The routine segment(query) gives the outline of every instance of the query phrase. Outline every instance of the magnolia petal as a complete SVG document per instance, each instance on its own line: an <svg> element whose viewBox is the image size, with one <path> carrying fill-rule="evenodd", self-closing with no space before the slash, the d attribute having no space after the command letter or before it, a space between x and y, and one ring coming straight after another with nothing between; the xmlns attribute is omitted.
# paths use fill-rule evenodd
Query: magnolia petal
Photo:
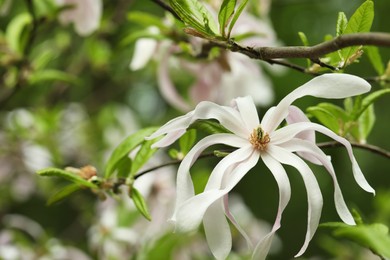
<svg viewBox="0 0 390 260"><path fill-rule="evenodd" d="M280 228L281 224L281 220L282 214L290 199L291 195L291 190L290 183L285 170L280 163L267 153L264 153L260 156L265 164L272 173L274 177L277 182L279 189L279 203L278 210L275 222L272 229L270 233L265 236L257 245L252 256L252 259L265 259L270 249L275 232Z"/></svg>
<svg viewBox="0 0 390 260"><path fill-rule="evenodd" d="M286 119L286 123L291 124L301 122L310 122L310 121L306 116L302 110L295 106L290 106L289 109L289 113ZM296 139L297 138L309 141L315 144L315 131L306 131L300 133L296 135ZM322 163L319 161L313 156L309 153L302 152L298 152L299 155L303 158L313 163L314 164L320 165Z"/></svg>
<svg viewBox="0 0 390 260"><path fill-rule="evenodd" d="M317 131L329 137L342 144L347 150L349 156L352 163L352 168L354 177L359 186L366 191L375 194L375 190L369 185L362 172L353 154L352 147L348 140L344 138L339 136L327 128L321 125L315 123L307 122L302 122L289 125L279 129L274 132L270 136L272 144L279 144L288 141L299 133L306 131Z"/></svg>
<svg viewBox="0 0 390 260"><path fill-rule="evenodd" d="M221 189L225 187L222 187L223 183L223 179L227 172L232 172L233 168L234 170L234 165L244 161L248 159L252 154L254 150L251 144L246 139L243 147L231 153L222 159L216 166L211 173L206 186L204 190ZM227 171L230 167L233 167L232 171Z"/></svg>
<svg viewBox="0 0 390 260"><path fill-rule="evenodd" d="M133 57L129 65L129 68L133 71L135 71L144 68L145 66L151 59L155 53L156 52L157 42L155 39L149 38L142 38L138 40L137 40L135 44L134 52ZM157 29L157 33L158 31L159 30L155 27L151 27L150 30L152 30Z"/></svg>
<svg viewBox="0 0 390 260"><path fill-rule="evenodd" d="M227 183L225 188L220 190L208 190L195 196L188 199L181 204L177 204L175 212L173 218L171 219L176 225L176 229L184 231L188 231L196 229L199 225L208 207L217 200L231 191L244 176L247 172L255 166L258 160L258 153L253 153L247 160L242 162L235 167L231 174L230 178L227 178Z"/></svg>
<svg viewBox="0 0 390 260"><path fill-rule="evenodd" d="M270 132L274 131L287 116L288 114L288 108L295 100L304 96L311 96L323 98L331 98L333 99L344 98L361 94L368 92L371 87L369 83L363 79L354 75L344 74L324 74L311 80L293 91L280 101L280 102L267 121L263 120L262 126Z"/></svg>
<svg viewBox="0 0 390 260"><path fill-rule="evenodd" d="M171 55L174 50L174 46L171 46L163 55L159 64L157 74L158 80L158 84L161 94L167 102L176 108L182 111L189 111L191 107L182 97L178 92L172 81L170 77L169 70L169 59Z"/></svg>
<svg viewBox="0 0 390 260"><path fill-rule="evenodd" d="M226 219L224 212L223 203L223 199L221 198L214 202L206 211L203 218L203 222L206 239L212 253L216 259L226 259L226 258L231 250L232 244L232 239L229 225Z"/></svg>
<svg viewBox="0 0 390 260"><path fill-rule="evenodd" d="M306 163L300 158L296 155L280 147L272 145L269 145L267 151L275 160L277 160L283 164L286 164L292 166L298 170L302 177L306 188L308 200L308 221L307 230L304 243L302 247L299 252L294 256L297 257L303 254L307 248L309 243L313 236L318 226L320 219L323 203L321 192L317 181L313 173Z"/></svg>
<svg viewBox="0 0 390 260"><path fill-rule="evenodd" d="M244 238L245 239L250 250L253 248L252 242L247 234L242 228L236 220L234 216L232 214L229 208L228 199L228 194L223 197L223 198L225 214L231 222Z"/></svg>
<svg viewBox="0 0 390 260"><path fill-rule="evenodd" d="M239 112L245 124L247 130L248 129L254 129L258 127L260 123L256 107L253 100L251 96L247 96L245 97L240 97L233 100L237 103L236 104Z"/></svg>
<svg viewBox="0 0 390 260"><path fill-rule="evenodd" d="M310 142L298 139L293 139L289 141L280 145L282 147L292 152L305 152L305 154L309 154L316 158L327 170L331 176L334 184L335 189L334 193L334 197L336 209L341 219L347 224L352 225L356 224L351 213L350 212L345 202L340 188L337 179L333 166L325 153L319 148L314 144Z"/></svg>
<svg viewBox="0 0 390 260"><path fill-rule="evenodd" d="M248 141L241 138L231 134L216 134L214 135L208 136L198 142L188 153L184 158L179 167L177 177L177 184L176 205L176 209L185 201L195 195L193 185L189 171L191 167L196 160L203 151L207 148L212 145L219 144L223 144L228 145L234 147L240 147ZM175 220L175 213L174 215L171 220Z"/></svg>
<svg viewBox="0 0 390 260"><path fill-rule="evenodd" d="M172 132L181 133L181 135L177 135L177 140L194 121L201 119L215 119L219 121L223 126L235 134L244 138L248 138L250 130L246 129L238 111L230 107L224 106L220 106L211 102L206 101L199 103L195 109L187 114L173 119L168 122L147 138L146 139L150 140L162 135ZM155 143L151 148L159 147L163 147L162 144L171 144L176 140L170 139L167 143L167 135L159 141Z"/></svg>

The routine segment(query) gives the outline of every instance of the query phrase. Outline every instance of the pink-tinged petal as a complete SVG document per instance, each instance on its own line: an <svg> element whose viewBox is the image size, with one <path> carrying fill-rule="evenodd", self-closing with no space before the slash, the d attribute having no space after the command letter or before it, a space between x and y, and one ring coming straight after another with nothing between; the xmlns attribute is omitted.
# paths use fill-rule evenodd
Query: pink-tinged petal
<svg viewBox="0 0 390 260"><path fill-rule="evenodd" d="M253 248L252 242L251 241L249 237L246 233L238 223L235 218L232 214L229 208L228 198L228 194L224 196L223 199L225 214L231 222L244 238L246 241L250 250Z"/></svg>
<svg viewBox="0 0 390 260"><path fill-rule="evenodd" d="M252 130L258 127L260 122L259 123L259 119L256 107L251 96L247 96L245 97L241 97L234 99L235 102L238 110L245 124L245 128L248 129Z"/></svg>
<svg viewBox="0 0 390 260"><path fill-rule="evenodd" d="M246 139L249 135L251 130L246 129L244 124L237 110L231 107L224 106L220 106L211 102L206 101L199 103L195 109L187 114L173 119L168 122L160 128L150 136L145 139L153 139L159 136L173 132L176 140L170 136L166 136L159 141L155 143L152 147L163 147L171 144L179 138L192 123L199 119L215 119L219 121L224 127L233 132L233 133ZM168 141L165 139L169 139Z"/></svg>
<svg viewBox="0 0 390 260"><path fill-rule="evenodd" d="M229 224L226 219L224 212L223 203L223 197L214 202L206 211L203 218L203 222L206 239L212 253L216 259L226 259L226 258L231 250L232 244L232 240L230 228Z"/></svg>
<svg viewBox="0 0 390 260"><path fill-rule="evenodd" d="M286 119L286 123L291 124L301 122L310 122L310 121L306 116L302 110L295 106L290 106L289 109L289 113ZM296 139L297 138L309 141L315 144L316 139L315 138L315 131L306 131L300 133L296 135ZM315 157L310 154L303 152L299 152L298 154L303 158L315 164L321 164Z"/></svg>
<svg viewBox="0 0 390 260"><path fill-rule="evenodd" d="M356 224L351 213L350 212L345 202L340 188L337 179L332 163L324 152L314 144L310 142L298 139L293 139L280 145L280 146L292 152L304 152L305 154L309 154L316 158L327 170L331 176L334 184L335 189L334 193L334 197L336 209L341 219L347 224L352 225Z"/></svg>
<svg viewBox="0 0 390 260"><path fill-rule="evenodd" d="M237 165L232 172L230 178L227 178L226 188L219 190L208 190L195 196L188 199L181 204L177 204L175 210L174 215L171 220L173 222L176 224L176 229L182 231L188 231L193 230L197 228L201 222L205 213L208 208L212 204L217 200L221 198L233 189L237 184L245 175L245 174L257 164L258 160L258 153L253 153L247 160Z"/></svg>
<svg viewBox="0 0 390 260"><path fill-rule="evenodd" d="M216 144L223 144L234 147L240 147L243 145L247 144L248 141L234 135L230 134L217 134L208 136L198 142L188 153L184 158L179 167L177 177L177 187L176 204L176 208L182 204L185 201L195 195L193 185L190 174L190 169L193 164L204 150L209 147ZM174 216L172 219L174 220Z"/></svg>
<svg viewBox="0 0 390 260"><path fill-rule="evenodd" d="M354 75L342 74L324 74L311 80L293 91L280 101L280 102L276 107L272 114L268 119L262 121L262 125L266 131L271 132L275 130L288 115L288 108L295 100L304 96L311 96L323 98L331 98L333 99L344 98L361 94L368 92L371 87L369 83L363 79Z"/></svg>
<svg viewBox="0 0 390 260"><path fill-rule="evenodd" d="M176 108L182 111L189 111L191 108L189 104L185 101L177 91L170 77L169 72L169 59L171 55L174 50L174 46L171 46L164 54L161 59L160 63L158 66L158 70L157 74L158 80L158 84L161 94L167 102Z"/></svg>
<svg viewBox="0 0 390 260"><path fill-rule="evenodd" d="M280 228L281 222L282 214L290 199L291 195L291 190L290 183L285 170L280 163L271 156L265 152L260 156L265 164L272 173L274 177L277 182L279 189L279 203L278 210L275 222L272 229L270 233L265 236L257 245L252 256L252 259L265 259L270 249L275 232Z"/></svg>
<svg viewBox="0 0 390 260"><path fill-rule="evenodd" d="M354 177L359 186L366 191L375 194L375 190L369 185L362 172L353 154L352 147L348 140L344 138L339 136L327 128L321 125L314 123L304 122L288 125L279 129L270 135L272 145L273 144L280 144L287 141L291 139L298 134L305 131L316 131L321 133L329 137L342 144L346 148L352 164L352 168Z"/></svg>
<svg viewBox="0 0 390 260"><path fill-rule="evenodd" d="M312 171L306 163L300 158L296 155L280 147L272 145L269 145L267 151L274 159L279 161L280 163L289 165L297 169L301 175L303 179L306 188L308 200L308 221L307 230L304 243L301 249L294 257L297 257L303 254L307 248L309 243L313 236L318 226L321 214L323 203L321 192L317 181Z"/></svg>
<svg viewBox="0 0 390 260"><path fill-rule="evenodd" d="M224 188L223 183L224 177L228 175L227 173L233 171L236 165L248 159L254 152L257 153L249 142L250 141L242 139L243 140L241 148L231 153L222 159L216 166L213 170L206 185L205 190L220 189Z"/></svg>

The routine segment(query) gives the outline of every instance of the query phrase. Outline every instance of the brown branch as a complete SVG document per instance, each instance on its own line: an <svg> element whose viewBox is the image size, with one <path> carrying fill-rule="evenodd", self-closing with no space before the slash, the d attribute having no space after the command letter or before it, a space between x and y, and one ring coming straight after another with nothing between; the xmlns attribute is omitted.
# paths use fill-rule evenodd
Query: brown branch
<svg viewBox="0 0 390 260"><path fill-rule="evenodd" d="M377 146L372 145L368 144L363 144L355 142L350 142L352 146L352 147L361 149L369 151L375 154L381 155L382 156L388 159L390 159L390 151L388 151ZM167 166L176 165L180 164L183 160L175 160L168 162L148 169L140 172L134 176L134 180L148 173ZM332 148L343 147L343 144L339 143L335 141L331 141L329 142L325 142L317 143L317 146L321 148ZM215 152L210 152L202 154L198 157L200 159L215 156ZM234 150L223 150L223 152L231 152Z"/></svg>

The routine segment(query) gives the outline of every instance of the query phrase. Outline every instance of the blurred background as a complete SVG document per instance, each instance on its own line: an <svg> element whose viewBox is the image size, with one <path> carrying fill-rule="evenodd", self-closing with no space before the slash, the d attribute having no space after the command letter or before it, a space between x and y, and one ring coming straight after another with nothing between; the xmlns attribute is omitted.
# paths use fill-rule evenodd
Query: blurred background
<svg viewBox="0 0 390 260"><path fill-rule="evenodd" d="M88 190L76 192L64 200L48 207L46 200L68 182L59 179L38 177L34 172L45 167L81 167L92 164L101 175L110 152L127 136L142 127L162 124L184 112L171 104L162 93L157 74L163 64L154 59L138 70L128 68L134 56L137 40L143 36L143 22L128 18L129 14L138 11L146 12L161 18L166 17L162 8L151 1L119 0L103 1L99 27L87 35L80 34L73 24L66 24L60 19L61 1L3 0L0 4L0 225L0 258L9 259L212 259L200 229L199 234L181 235L171 233L171 227L164 221L169 218L174 191L175 166L147 174L138 185L146 195L153 218L152 222L145 221L126 196L109 197L104 201ZM320 43L328 33L334 35L338 12L343 11L349 18L364 1L358 0L349 1L295 0L251 1L250 11L273 28L278 45L302 45L297 32L305 32L310 44ZM353 179L351 165L345 149L339 148L328 148L324 151L331 156L347 204L358 211L366 222L390 223L390 183L389 160L365 150L355 149L355 155L367 179L377 192L375 197L361 190ZM278 189L272 175L260 162L243 180L234 191L234 202L248 229L261 230L251 235L259 237L268 230L274 221L278 203ZM283 216L282 227L278 232L278 237L269 259L290 259L300 250L306 232L307 200L301 176L293 169L286 166L292 186L292 198ZM327 229L319 228L307 251L301 259L377 259L373 254L350 242L336 240ZM292 70L255 62L270 85L275 96L267 105L259 105L260 116L271 105L276 104L288 93L313 77ZM376 123L366 142L390 151L388 100L386 95L375 104ZM321 222L339 221L334 205L332 181L324 169L311 165L319 182L324 198L324 207ZM388 32L390 1L376 0L375 15L372 31ZM211 168L218 159L199 161L193 168L192 175L199 190L204 185ZM365 77L378 75L364 55L359 63L347 68L346 72ZM233 234L236 242L230 259L245 259L247 252L238 234ZM174 81L182 93L197 78L191 77ZM317 104L320 100L308 97L294 103L303 109ZM148 167L170 159L162 152ZM380 53L386 64L390 56L390 49L381 48ZM31 5L36 16L35 22L25 16L31 13ZM291 60L305 67L307 60ZM380 84L372 83L373 91L381 88ZM178 26L173 23L168 18L167 27ZM334 104L343 105L341 100ZM253 8L259 3L260 9Z"/></svg>

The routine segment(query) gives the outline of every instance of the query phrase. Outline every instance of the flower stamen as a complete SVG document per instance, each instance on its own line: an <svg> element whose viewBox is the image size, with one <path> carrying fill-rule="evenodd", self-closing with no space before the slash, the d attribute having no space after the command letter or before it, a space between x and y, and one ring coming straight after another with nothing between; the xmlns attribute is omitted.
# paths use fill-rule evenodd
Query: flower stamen
<svg viewBox="0 0 390 260"><path fill-rule="evenodd" d="M269 134L262 129L261 126L257 126L259 127L255 128L249 138L250 143L252 144L254 148L261 151L266 149L267 145L270 141L270 139Z"/></svg>

